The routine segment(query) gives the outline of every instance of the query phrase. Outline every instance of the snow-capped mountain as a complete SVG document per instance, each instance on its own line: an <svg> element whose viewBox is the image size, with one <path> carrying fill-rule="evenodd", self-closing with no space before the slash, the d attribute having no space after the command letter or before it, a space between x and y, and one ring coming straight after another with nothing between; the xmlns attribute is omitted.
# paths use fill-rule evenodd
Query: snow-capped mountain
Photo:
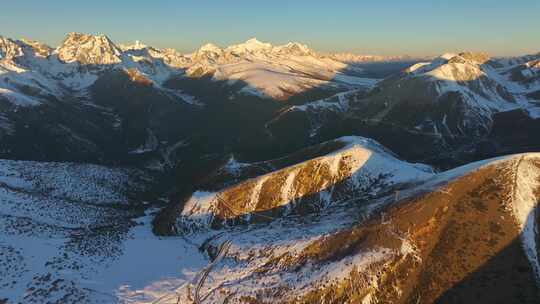
<svg viewBox="0 0 540 304"><path fill-rule="evenodd" d="M282 112L267 124L268 130L276 137L283 138L282 125L288 125L293 120L302 121L302 126L294 132L298 137L309 138L323 137L354 133L376 138L402 155L419 160L429 158L463 149L471 151L487 148L492 154L504 144L494 137L494 130L504 123L506 113L522 110L528 125L536 125L540 114L540 108L534 99L534 95L540 87L535 79L535 60L514 64L506 59L491 59L487 54L471 53L445 54L431 61L414 64L400 73L386 78L366 95L364 91L340 93L333 97L298 106L294 106ZM532 138L522 145L537 146L539 142ZM452 159L460 158L453 154ZM419 144L410 145L411 141ZM516 125L513 128L524 128Z"/></svg>
<svg viewBox="0 0 540 304"><path fill-rule="evenodd" d="M245 84L242 92L268 98L283 100L310 89L327 87L331 89L352 87L356 86L368 88L375 84L375 80L352 76L362 72L359 68L352 69L345 63L322 56L311 50L305 45L298 43L289 43L285 45L275 47L270 44L261 42L254 38L240 44L233 45L223 49L211 44L206 44L190 56L193 65L187 69L186 74L195 77L208 76L215 80L226 81L230 83L241 82Z"/></svg>
<svg viewBox="0 0 540 304"><path fill-rule="evenodd" d="M158 167L175 162L166 160L193 136L202 136L191 131L201 130L211 133L203 136L223 137L221 125L212 119L221 112L227 121L222 123L236 128L226 136L234 140L236 129L251 125L256 138L262 131L261 124L280 106L274 101L290 99L297 103L351 89L366 90L374 85L377 80L357 77L358 71L348 75L347 64L321 56L297 42L277 47L254 39L222 49L210 43L192 54L183 55L171 49L157 49L139 42L132 45L118 45L106 36L70 33L56 49L34 41L2 38L0 45L0 139L2 156L37 160L84 161L102 161L114 155L115 162L121 159L133 159L135 155L144 155L145 162L149 161L146 155L154 154L151 166ZM246 116L243 121L233 117L227 118L227 112L235 113L249 106L255 115ZM211 124L213 130L205 130ZM40 140L29 139L38 136Z"/></svg>
<svg viewBox="0 0 540 304"><path fill-rule="evenodd" d="M374 81L345 75L347 64L317 55L306 46L298 43L291 43L277 47L251 39L243 43L222 49L212 44L207 44L191 55L182 55L170 49L160 50L142 44L118 46L107 37L103 35L96 36L71 32L56 50L34 42L17 41L5 38L1 38L0 53L3 62L15 63L26 70L39 73L70 89L82 90L91 85L103 71L113 68L135 68L160 85L172 76L184 75L184 71L189 76L199 77L216 73L214 80L239 81L246 81L246 85L252 88L242 91L249 94L263 95L267 94L269 98L283 99L294 94L319 85L351 87L356 85L370 87ZM278 76L282 87L271 87L278 85L269 80L265 82L260 79ZM24 48L31 50L25 52Z"/></svg>
<svg viewBox="0 0 540 304"><path fill-rule="evenodd" d="M93 36L77 33L70 33L55 51L60 61L66 63L76 62L85 65L109 65L116 64L121 62L121 55L122 51L107 37L103 35Z"/></svg>
<svg viewBox="0 0 540 304"><path fill-rule="evenodd" d="M413 61L418 60L421 58L416 58L409 56L391 56L369 55L361 55L349 53L335 53L326 55L331 58L342 62L353 63L379 62L398 61Z"/></svg>
<svg viewBox="0 0 540 304"><path fill-rule="evenodd" d="M520 108L524 108L530 111L531 115L538 116L538 108L520 95L512 90L514 84L504 79L498 71L490 65L488 56L484 54L463 53L458 55L452 54L446 54L428 63L419 63L408 68L399 76L394 79L390 78L379 86L376 92L359 105L370 112L365 117L402 123L422 132L460 136L470 134L480 134L488 132L491 122L491 116L495 113ZM416 115L422 106L432 108L427 115ZM411 112L412 117L404 115L404 111ZM397 118L399 112L402 116Z"/></svg>

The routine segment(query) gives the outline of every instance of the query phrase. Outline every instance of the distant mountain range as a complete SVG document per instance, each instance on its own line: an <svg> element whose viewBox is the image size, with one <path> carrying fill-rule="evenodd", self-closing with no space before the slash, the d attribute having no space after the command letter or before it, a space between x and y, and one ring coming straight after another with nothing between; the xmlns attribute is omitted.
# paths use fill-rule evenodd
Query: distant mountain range
<svg viewBox="0 0 540 304"><path fill-rule="evenodd" d="M171 162L168 158L187 139L186 133L193 134L192 128L203 129L195 121L207 124L220 124L206 121L223 110L225 103L233 104L224 110L234 112L237 107L255 107L243 123L252 124L251 120L263 120L281 106L277 101L300 102L353 89L367 90L377 83L363 68L320 55L297 42L275 47L255 39L223 49L210 44L203 46L193 54L183 55L171 49L160 50L138 43L130 46L114 44L108 37L70 33L59 47L54 49L38 42L0 38L0 129L1 155L6 158L21 158L35 160L81 160L98 162L137 158L141 154L159 154L151 157L154 166L162 166Z"/></svg>
<svg viewBox="0 0 540 304"><path fill-rule="evenodd" d="M11 79L30 86L25 80L32 81L34 86L45 87L50 90L47 93L57 96L63 93L62 89L78 91L86 89L104 72L111 69L135 69L158 86L162 85L170 78L177 75L185 75L195 77L210 76L217 80L225 80L230 82L243 81L250 86L242 92L266 95L271 98L280 99L319 85L350 85L363 84L363 80L347 76L348 72L362 74L362 68L352 68L346 72L348 64L338 60L339 56L317 54L306 46L298 43L291 43L281 46L274 46L251 39L243 43L222 49L212 44L205 45L192 54L183 55L171 49L161 50L138 43L131 45L117 45L104 35L96 36L74 33L70 33L56 49L34 41L0 38L0 56L3 62L4 74L13 71L22 72L18 68L30 71L34 78ZM12 102L16 102L17 89L4 83L5 89L11 90ZM385 60L381 57L373 57L370 61ZM373 81L365 80L367 86L372 85ZM358 61L366 61L367 57L363 57ZM282 83L282 87L277 86L276 82ZM266 81L260 79L274 77ZM9 66L8 62L16 66Z"/></svg>

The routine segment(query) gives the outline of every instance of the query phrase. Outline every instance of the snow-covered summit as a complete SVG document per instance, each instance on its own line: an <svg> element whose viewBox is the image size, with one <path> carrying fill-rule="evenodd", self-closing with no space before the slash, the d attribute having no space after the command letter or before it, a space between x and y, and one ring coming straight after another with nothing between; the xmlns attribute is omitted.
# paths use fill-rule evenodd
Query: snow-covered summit
<svg viewBox="0 0 540 304"><path fill-rule="evenodd" d="M314 51L311 50L307 45L296 42L290 42L284 45L275 47L274 50L275 53L286 54L300 56L305 56L314 55Z"/></svg>
<svg viewBox="0 0 540 304"><path fill-rule="evenodd" d="M439 96L452 92L461 94L464 100L471 106L484 111L497 110L505 110L513 108L519 100L509 92L513 86L503 79L490 63L490 56L484 53L463 52L465 53L455 54L448 53L436 58L430 62L426 62L415 64L404 71L406 77L414 79L422 79L427 81L433 83L435 90Z"/></svg>
<svg viewBox="0 0 540 304"><path fill-rule="evenodd" d="M245 42L240 44L230 46L225 49L225 51L237 54L251 53L255 52L268 51L272 49L273 47L272 45L268 43L264 43L260 41L255 38L251 38Z"/></svg>
<svg viewBox="0 0 540 304"><path fill-rule="evenodd" d="M257 57L278 56L309 56L318 57L320 56L306 45L298 42L290 42L284 45L275 46L269 43L259 41L257 38L252 38L242 43L228 46L229 47L222 48L212 43L208 43L202 46L194 53L193 52L192 56L196 62L203 54L216 57L219 56L233 60L238 59L238 56L253 56Z"/></svg>
<svg viewBox="0 0 540 304"><path fill-rule="evenodd" d="M204 52L221 53L223 50L221 48L212 43L207 43L200 47L197 52Z"/></svg>
<svg viewBox="0 0 540 304"><path fill-rule="evenodd" d="M55 51L61 61L67 63L77 62L81 64L97 64L106 65L121 63L121 56L122 52L120 48L113 43L106 35L97 35L97 36L71 32L68 35L62 43Z"/></svg>
<svg viewBox="0 0 540 304"><path fill-rule="evenodd" d="M68 34L62 43L55 49L35 41L0 38L0 57L11 62L9 70L17 69L35 73L57 86L68 89L72 92L82 92L89 88L101 75L113 69L135 69L160 87L170 78L185 75L194 78L208 76L217 81L226 80L228 84L233 84L240 80L246 82L246 87L241 90L240 94L260 96L265 98L284 99L301 92L317 87L327 87L347 89L366 83L353 76L342 75L348 64L322 56L311 50L304 44L293 42L280 46L275 46L253 38L242 43L223 48L211 43L204 45L192 54L184 55L173 49L157 49L137 41L130 45L117 45L105 35L93 35L73 32ZM42 81L40 86L50 87ZM13 73L12 77L20 77ZM62 94L52 94L58 96Z"/></svg>
<svg viewBox="0 0 540 304"><path fill-rule="evenodd" d="M22 54L22 50L20 46L14 41L8 38L7 38L0 36L0 60L5 59L11 59L15 57L23 55Z"/></svg>
<svg viewBox="0 0 540 304"><path fill-rule="evenodd" d="M36 41L23 38L19 40L19 44L24 48L28 48L32 51L33 55L38 57L45 58L46 58L51 55L54 50L54 49L47 45L43 43Z"/></svg>
<svg viewBox="0 0 540 304"><path fill-rule="evenodd" d="M149 46L138 40L131 44L118 44L118 46L122 51L133 50L139 50L147 48Z"/></svg>

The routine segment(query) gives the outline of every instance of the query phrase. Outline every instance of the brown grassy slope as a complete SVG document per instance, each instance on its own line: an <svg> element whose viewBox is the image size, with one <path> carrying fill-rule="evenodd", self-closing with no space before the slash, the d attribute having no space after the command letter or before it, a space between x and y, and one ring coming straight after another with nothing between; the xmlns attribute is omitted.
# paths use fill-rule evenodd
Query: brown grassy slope
<svg viewBox="0 0 540 304"><path fill-rule="evenodd" d="M512 164L490 166L453 181L438 191L427 193L399 204L384 211L384 218L380 217L346 231L339 232L311 246L296 262L301 264L308 260L314 263L323 263L378 247L395 248L401 244L403 236L414 246L416 257L400 256L384 263L372 265L370 271L352 272L345 281L327 286L314 286L313 291L302 297L282 301L289 303L361 303L369 293L374 303L538 303L540 295L531 267L524 253L519 236L520 231L511 209L511 194L514 181ZM535 160L534 165L540 168L540 160ZM375 280L371 275L376 273Z"/></svg>

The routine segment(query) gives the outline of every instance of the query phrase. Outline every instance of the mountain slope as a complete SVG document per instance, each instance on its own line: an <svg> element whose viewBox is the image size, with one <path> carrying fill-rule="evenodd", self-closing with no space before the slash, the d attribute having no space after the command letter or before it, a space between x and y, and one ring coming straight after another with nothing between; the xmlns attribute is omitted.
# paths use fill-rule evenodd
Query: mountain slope
<svg viewBox="0 0 540 304"><path fill-rule="evenodd" d="M155 224L158 228L176 226L174 230L183 231L197 228L220 227L224 224L265 221L293 214L306 214L315 213L346 201L351 198L370 200L389 192L429 178L432 174L429 167L406 163L396 159L394 155L376 142L361 137L343 137L296 153L293 159L304 153L306 159L259 176L250 178L216 192L198 191L185 201L178 202L176 219L169 208L163 211L170 216L155 220ZM264 163L240 165L240 167L269 167L273 164L278 164L285 159ZM318 149L320 155L314 157L310 152Z"/></svg>
<svg viewBox="0 0 540 304"><path fill-rule="evenodd" d="M540 161L537 154L526 154L480 162L440 174L420 186L401 192L399 201L392 195L383 200L375 201L363 208L336 209L319 217L290 218L273 225L266 225L219 234L204 245L209 255L213 257L218 246L226 240L233 242L227 259L211 271L212 281L207 281L201 292L209 302L218 303L226 299L235 303L320 303L321 299L328 303L458 303L471 302L482 303L505 302L536 303L539 293L537 215L536 210L540 185ZM181 300L190 297L188 288L179 289ZM178 297L170 293L166 299L172 302Z"/></svg>
<svg viewBox="0 0 540 304"><path fill-rule="evenodd" d="M0 160L0 257L0 300L21 303L41 303L45 302L76 303L87 298L89 293L80 283L95 270L101 268L100 264L113 259L121 252L120 240L124 239L132 224L131 219L141 213L136 208L150 180L146 173L138 170L113 168L91 165L68 163L47 163Z"/></svg>
<svg viewBox="0 0 540 304"><path fill-rule="evenodd" d="M199 294L208 303L276 303L320 303L321 299L329 303L461 303L465 302L492 303L500 300L505 302L536 303L540 291L537 202L540 188L540 157L533 153L491 159L437 174L426 171L427 167L403 162L374 142L358 138L342 138L318 150L303 152L310 160L291 165L293 158L281 160L282 169L229 187L219 192L230 202L244 202L247 190L263 178L274 181L269 188L261 187L256 208L279 204L288 176L304 176L302 183L290 189L288 199L301 195L296 203L332 202L320 210L270 214L272 219L244 221L245 225L226 225L216 230L195 230L182 237L156 237L151 234L151 219L157 210L149 209L143 215L140 192L147 183L145 173L141 171L72 164L2 161L0 168L1 225L0 252L5 258L0 263L2 299L30 303L54 302L67 303L191 303L198 283L202 282ZM324 164L333 164L350 180L349 187L327 190L320 181L335 182L340 174L315 175L326 171ZM223 259L219 258L211 268L207 267L225 240L231 244ZM230 170L251 165L230 161L223 167ZM303 202L305 191L317 191L315 200ZM200 281L208 268L211 279ZM280 165L277 160L260 166ZM362 160L366 161L359 169L353 170ZM189 211L194 204L185 204L184 209Z"/></svg>

